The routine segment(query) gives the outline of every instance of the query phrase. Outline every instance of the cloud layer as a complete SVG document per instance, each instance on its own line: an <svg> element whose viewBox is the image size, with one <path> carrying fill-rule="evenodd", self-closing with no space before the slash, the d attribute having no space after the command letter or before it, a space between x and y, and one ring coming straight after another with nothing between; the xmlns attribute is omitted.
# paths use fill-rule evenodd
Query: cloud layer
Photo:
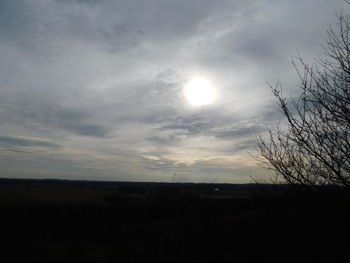
<svg viewBox="0 0 350 263"><path fill-rule="evenodd" d="M329 24L334 24L336 11L346 7L343 1L311 0L306 2L286 0L199 1L156 1L68 0L63 1L45 0L2 0L0 5L0 156L1 176L119 180L169 181L176 171L178 181L248 182L250 175L258 170L248 152L253 149L253 136L281 118L266 83L281 79L288 93L295 93L297 80L290 61L299 49L306 59L322 56L321 43L326 36L325 32ZM211 80L218 92L218 99L211 105L196 108L189 105L183 96L183 87L193 76L202 76Z"/></svg>

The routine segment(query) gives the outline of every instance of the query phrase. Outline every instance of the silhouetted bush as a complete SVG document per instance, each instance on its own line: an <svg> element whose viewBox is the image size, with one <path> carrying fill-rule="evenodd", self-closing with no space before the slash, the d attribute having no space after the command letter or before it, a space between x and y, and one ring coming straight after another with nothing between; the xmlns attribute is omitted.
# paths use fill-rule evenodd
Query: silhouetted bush
<svg viewBox="0 0 350 263"><path fill-rule="evenodd" d="M282 94L282 89L280 83L271 89L277 100L286 120L279 127L270 129L266 139L262 134L257 140L257 149L259 153L259 157L265 167L274 171L280 176L282 182L300 185L329 185L344 186L350 189L350 24L348 16L342 14L338 15L338 30L329 29L325 47L326 59L318 59L312 66L308 65L299 57L302 70L298 69L297 64L295 67L300 77L300 86L301 92L299 98L293 98L289 102Z"/></svg>

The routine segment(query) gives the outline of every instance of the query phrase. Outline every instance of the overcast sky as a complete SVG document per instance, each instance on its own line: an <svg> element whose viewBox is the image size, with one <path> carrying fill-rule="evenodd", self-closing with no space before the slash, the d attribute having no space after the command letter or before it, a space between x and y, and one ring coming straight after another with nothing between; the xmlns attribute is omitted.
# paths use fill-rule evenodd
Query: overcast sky
<svg viewBox="0 0 350 263"><path fill-rule="evenodd" d="M254 136L280 120L280 115L267 83L273 84L280 79L288 95L296 91L297 77L291 63L298 50L308 62L323 55L321 44L325 40L327 27L336 23L335 12L348 9L342 0L229 0L225 1L153 0L146 1L126 0L0 0L0 177L47 178L147 181L171 181L175 172L177 182L226 182L241 183L250 181L249 175L255 175L260 172L249 152L254 152ZM184 87L194 76L209 80L218 95L213 103L201 106L192 106L184 96Z"/></svg>

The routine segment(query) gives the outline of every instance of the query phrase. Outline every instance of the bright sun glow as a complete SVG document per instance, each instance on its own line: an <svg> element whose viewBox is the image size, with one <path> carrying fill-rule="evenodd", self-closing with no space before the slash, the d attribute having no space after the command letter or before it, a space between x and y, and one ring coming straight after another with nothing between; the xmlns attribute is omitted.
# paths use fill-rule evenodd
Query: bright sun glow
<svg viewBox="0 0 350 263"><path fill-rule="evenodd" d="M207 79L203 78L193 78L185 85L184 89L184 93L186 98L191 105L196 106L201 106L206 105L211 103L215 100L216 96L216 92L212 85Z"/></svg>

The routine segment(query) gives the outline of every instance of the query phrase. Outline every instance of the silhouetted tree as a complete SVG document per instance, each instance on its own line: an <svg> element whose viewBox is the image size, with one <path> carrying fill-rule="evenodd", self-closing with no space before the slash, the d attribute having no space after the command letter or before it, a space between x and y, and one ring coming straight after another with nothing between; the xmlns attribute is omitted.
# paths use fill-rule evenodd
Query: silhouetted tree
<svg viewBox="0 0 350 263"><path fill-rule="evenodd" d="M326 59L318 59L311 65L306 64L299 54L297 59L298 65L293 62L300 79L301 94L296 98L287 99L282 94L282 87L280 83L271 88L274 95L277 99L285 119L275 128L269 128L267 138L263 135L258 136L256 144L259 158L266 168L274 170L285 183L307 185L338 185L345 186L350 190L350 26L349 17L341 13L338 17L337 29L330 28L327 32L327 39L324 47Z"/></svg>

